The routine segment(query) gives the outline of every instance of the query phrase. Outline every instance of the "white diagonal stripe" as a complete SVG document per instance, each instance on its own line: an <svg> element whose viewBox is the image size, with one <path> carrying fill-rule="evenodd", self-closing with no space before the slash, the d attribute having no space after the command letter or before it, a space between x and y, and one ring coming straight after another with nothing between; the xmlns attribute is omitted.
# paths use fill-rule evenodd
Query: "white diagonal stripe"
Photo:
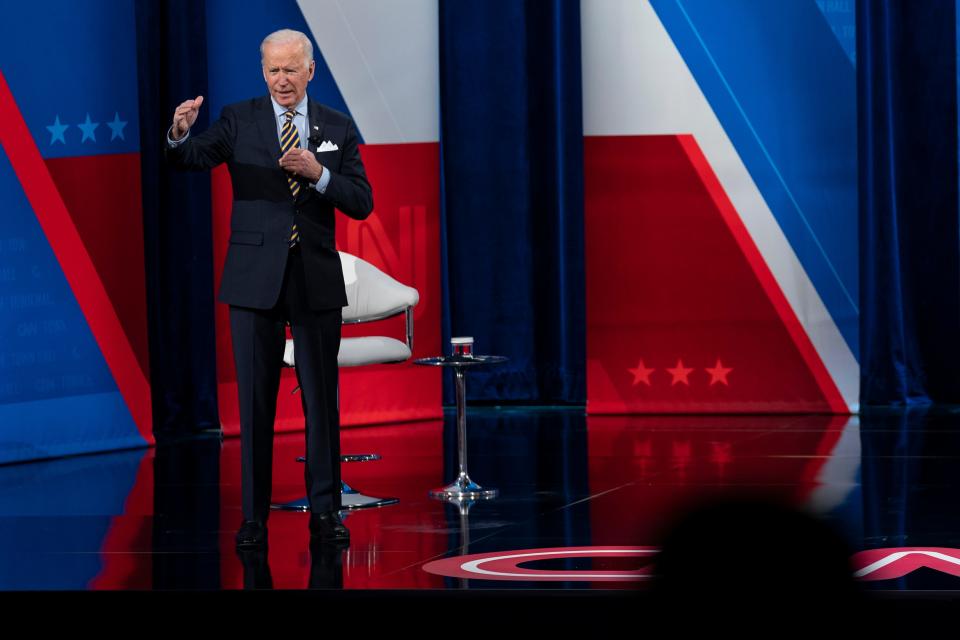
<svg viewBox="0 0 960 640"><path fill-rule="evenodd" d="M407 0L403 2L380 0L298 0L298 4L366 144L417 142L435 142L439 140L439 30L437 0Z"/></svg>

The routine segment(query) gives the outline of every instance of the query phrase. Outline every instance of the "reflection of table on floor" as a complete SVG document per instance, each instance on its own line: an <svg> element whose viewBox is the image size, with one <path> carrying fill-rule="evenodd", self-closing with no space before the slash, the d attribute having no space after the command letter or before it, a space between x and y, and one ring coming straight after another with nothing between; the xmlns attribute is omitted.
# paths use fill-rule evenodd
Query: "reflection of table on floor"
<svg viewBox="0 0 960 640"><path fill-rule="evenodd" d="M508 358L501 356L474 356L452 355L451 356L414 359L415 364L427 366L438 366L452 368L455 373L459 471L457 479L448 486L430 491L430 496L435 498L460 500L469 499L487 499L496 497L499 491L495 489L485 489L471 480L467 471L467 450L465 396L465 370L471 367L505 362Z"/></svg>

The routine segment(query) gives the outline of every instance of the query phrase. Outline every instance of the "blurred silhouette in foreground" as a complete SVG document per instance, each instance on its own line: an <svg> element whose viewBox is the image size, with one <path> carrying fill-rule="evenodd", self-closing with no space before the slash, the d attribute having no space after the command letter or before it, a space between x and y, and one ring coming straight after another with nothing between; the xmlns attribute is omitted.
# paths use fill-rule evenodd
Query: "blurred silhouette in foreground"
<svg viewBox="0 0 960 640"><path fill-rule="evenodd" d="M826 523L801 511L761 497L734 497L715 500L690 510L667 529L656 562L652 591L660 615L669 617L670 626L715 630L726 622L742 627L776 618L781 632L785 624L792 631L823 631L857 627L860 631L873 626L861 616L865 612L866 596L854 579L849 561L852 554L845 541Z"/></svg>

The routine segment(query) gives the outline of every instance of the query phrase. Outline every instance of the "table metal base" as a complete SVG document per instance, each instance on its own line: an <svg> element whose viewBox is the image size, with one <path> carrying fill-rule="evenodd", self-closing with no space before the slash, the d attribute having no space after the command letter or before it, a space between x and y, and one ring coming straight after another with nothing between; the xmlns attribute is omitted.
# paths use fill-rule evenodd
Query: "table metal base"
<svg viewBox="0 0 960 640"><path fill-rule="evenodd" d="M475 483L463 472L456 481L442 488L434 489L429 492L430 497L437 499L448 500L480 500L491 499L497 497L499 493L498 489L486 488L486 489Z"/></svg>

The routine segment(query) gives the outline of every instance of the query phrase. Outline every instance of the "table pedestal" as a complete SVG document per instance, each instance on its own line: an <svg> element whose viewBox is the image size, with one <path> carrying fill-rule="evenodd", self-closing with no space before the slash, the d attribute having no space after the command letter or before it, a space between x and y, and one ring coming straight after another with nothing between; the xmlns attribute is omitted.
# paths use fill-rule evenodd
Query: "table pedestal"
<svg viewBox="0 0 960 640"><path fill-rule="evenodd" d="M465 391L465 367L503 362L506 358L498 356L477 356L465 357L449 356L442 358L425 358L415 361L417 364L450 367L454 369L456 388L456 407L459 474L455 481L444 487L434 489L429 492L430 497L438 499L459 501L492 499L498 496L499 490L492 488L485 488L470 479L467 468L467 445Z"/></svg>

